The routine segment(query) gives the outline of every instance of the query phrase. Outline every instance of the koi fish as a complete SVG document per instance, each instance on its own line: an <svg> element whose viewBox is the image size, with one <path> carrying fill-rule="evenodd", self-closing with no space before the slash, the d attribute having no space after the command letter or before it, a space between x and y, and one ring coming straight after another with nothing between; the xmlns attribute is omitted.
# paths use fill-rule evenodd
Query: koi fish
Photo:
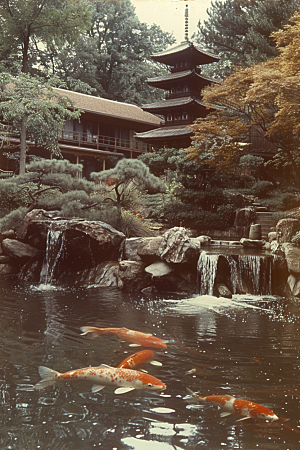
<svg viewBox="0 0 300 450"><path fill-rule="evenodd" d="M143 346L161 348L166 348L167 346L163 341L163 340L150 334L145 333L125 328L101 328L90 326L81 326L82 335L91 334L94 338L102 334L111 335L115 337L121 341L126 341L131 343L130 346Z"/></svg>
<svg viewBox="0 0 300 450"><path fill-rule="evenodd" d="M118 366L118 368L122 368L135 369L139 368L148 362L153 365L159 366L163 365L159 362L154 360L155 355L156 355L155 351L151 350L142 350L131 355L124 359Z"/></svg>
<svg viewBox="0 0 300 450"><path fill-rule="evenodd" d="M261 420L267 420L272 422L279 419L272 410L268 408L248 400L240 399L230 396L200 396L195 393L187 388L191 398L186 400L190 403L215 403L224 411L219 415L223 418L232 414L236 414L242 416L238 421L241 421L253 418Z"/></svg>
<svg viewBox="0 0 300 450"><path fill-rule="evenodd" d="M98 367L89 367L61 373L52 369L42 366L38 368L41 379L35 386L35 389L42 389L55 383L60 380L70 381L74 380L83 381L88 381L92 383L92 392L94 393L102 390L107 386L116 386L114 393L117 394L122 394L131 391L135 389L140 390L164 390L167 386L156 378L148 374L134 370L121 368L114 368L103 364Z"/></svg>

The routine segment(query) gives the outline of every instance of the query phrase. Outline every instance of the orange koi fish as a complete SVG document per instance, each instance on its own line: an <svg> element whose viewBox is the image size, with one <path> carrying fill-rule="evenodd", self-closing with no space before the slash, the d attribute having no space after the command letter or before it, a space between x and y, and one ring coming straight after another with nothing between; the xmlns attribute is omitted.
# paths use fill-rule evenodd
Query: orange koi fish
<svg viewBox="0 0 300 450"><path fill-rule="evenodd" d="M199 396L188 388L187 389L192 398L186 400L190 403L215 403L224 411L219 415L223 418L232 414L236 414L242 416L238 421L246 420L252 418L262 420L267 420L272 422L279 419L272 410L268 408L248 400L240 399L230 396Z"/></svg>
<svg viewBox="0 0 300 450"><path fill-rule="evenodd" d="M162 364L159 362L154 360L155 355L156 355L155 351L151 350L142 350L131 355L124 359L118 366L118 368L121 368L136 369L141 367L145 364L149 362L150 364L157 365L161 366Z"/></svg>
<svg viewBox="0 0 300 450"><path fill-rule="evenodd" d="M126 341L131 343L130 346L143 346L161 348L166 348L167 346L163 341L163 340L150 334L145 333L125 328L101 328L90 326L84 326L80 328L84 335L91 333L94 338L102 334L111 335L115 337L121 341Z"/></svg>
<svg viewBox="0 0 300 450"><path fill-rule="evenodd" d="M107 386L116 386L115 394L122 394L131 391L135 389L140 390L164 390L167 386L156 378L148 374L134 370L121 368L114 368L106 365L102 365L98 367L89 367L70 371L63 373L58 372L52 369L42 366L39 367L39 373L42 379L35 385L35 389L42 389L55 383L60 380L70 381L74 380L83 381L88 381L92 383L92 392L94 393L103 389Z"/></svg>

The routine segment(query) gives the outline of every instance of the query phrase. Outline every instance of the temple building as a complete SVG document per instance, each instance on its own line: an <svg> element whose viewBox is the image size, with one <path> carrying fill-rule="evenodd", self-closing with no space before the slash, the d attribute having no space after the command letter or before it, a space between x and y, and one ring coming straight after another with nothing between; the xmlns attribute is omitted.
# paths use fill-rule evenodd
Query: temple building
<svg viewBox="0 0 300 450"><path fill-rule="evenodd" d="M150 86L162 89L167 91L166 98L160 101L142 106L144 111L157 115L164 119L163 125L158 128L150 130L146 132L136 133L135 138L149 144L156 149L164 147L169 147L182 148L190 146L192 131L187 126L191 124L199 117L205 117L208 113L208 109L202 102L201 90L206 86L216 81L201 74L201 66L219 61L219 58L201 49L188 40L187 31L186 27L186 40L180 44L158 54L152 55L152 59L169 67L169 72L165 75L148 79L147 82Z"/></svg>

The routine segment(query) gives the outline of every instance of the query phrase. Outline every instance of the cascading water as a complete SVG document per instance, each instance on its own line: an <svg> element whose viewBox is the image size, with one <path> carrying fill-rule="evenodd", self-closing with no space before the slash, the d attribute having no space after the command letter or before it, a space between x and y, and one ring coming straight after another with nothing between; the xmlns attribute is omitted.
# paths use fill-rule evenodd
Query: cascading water
<svg viewBox="0 0 300 450"><path fill-rule="evenodd" d="M213 295L214 284L217 272L217 267L218 263L219 255L213 254L208 254L204 251L200 253L197 265L198 278L199 290L200 295Z"/></svg>
<svg viewBox="0 0 300 450"><path fill-rule="evenodd" d="M54 271L60 258L63 254L64 246L65 234L65 230L56 230L49 228L47 235L46 248L46 252L41 271L40 276L40 284L45 285L51 285L52 281L53 281Z"/></svg>
<svg viewBox="0 0 300 450"><path fill-rule="evenodd" d="M218 265L221 255L225 260L228 271L226 285L230 288L233 294L242 293L250 293L256 295L267 295L272 294L272 275L274 263L274 257L271 255L256 255L242 254L236 255L217 253L209 253L202 251L199 257L197 266L198 278L198 287L200 295L213 295L214 291L214 287L218 279L224 280L224 274L219 273Z"/></svg>

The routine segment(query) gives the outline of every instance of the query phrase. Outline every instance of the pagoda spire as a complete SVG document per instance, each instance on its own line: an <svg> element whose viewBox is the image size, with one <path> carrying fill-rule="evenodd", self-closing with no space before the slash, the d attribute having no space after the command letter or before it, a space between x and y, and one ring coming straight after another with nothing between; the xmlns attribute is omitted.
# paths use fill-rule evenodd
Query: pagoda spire
<svg viewBox="0 0 300 450"><path fill-rule="evenodd" d="M188 8L188 4L186 4L185 13L185 41L189 41L188 32L189 13Z"/></svg>

